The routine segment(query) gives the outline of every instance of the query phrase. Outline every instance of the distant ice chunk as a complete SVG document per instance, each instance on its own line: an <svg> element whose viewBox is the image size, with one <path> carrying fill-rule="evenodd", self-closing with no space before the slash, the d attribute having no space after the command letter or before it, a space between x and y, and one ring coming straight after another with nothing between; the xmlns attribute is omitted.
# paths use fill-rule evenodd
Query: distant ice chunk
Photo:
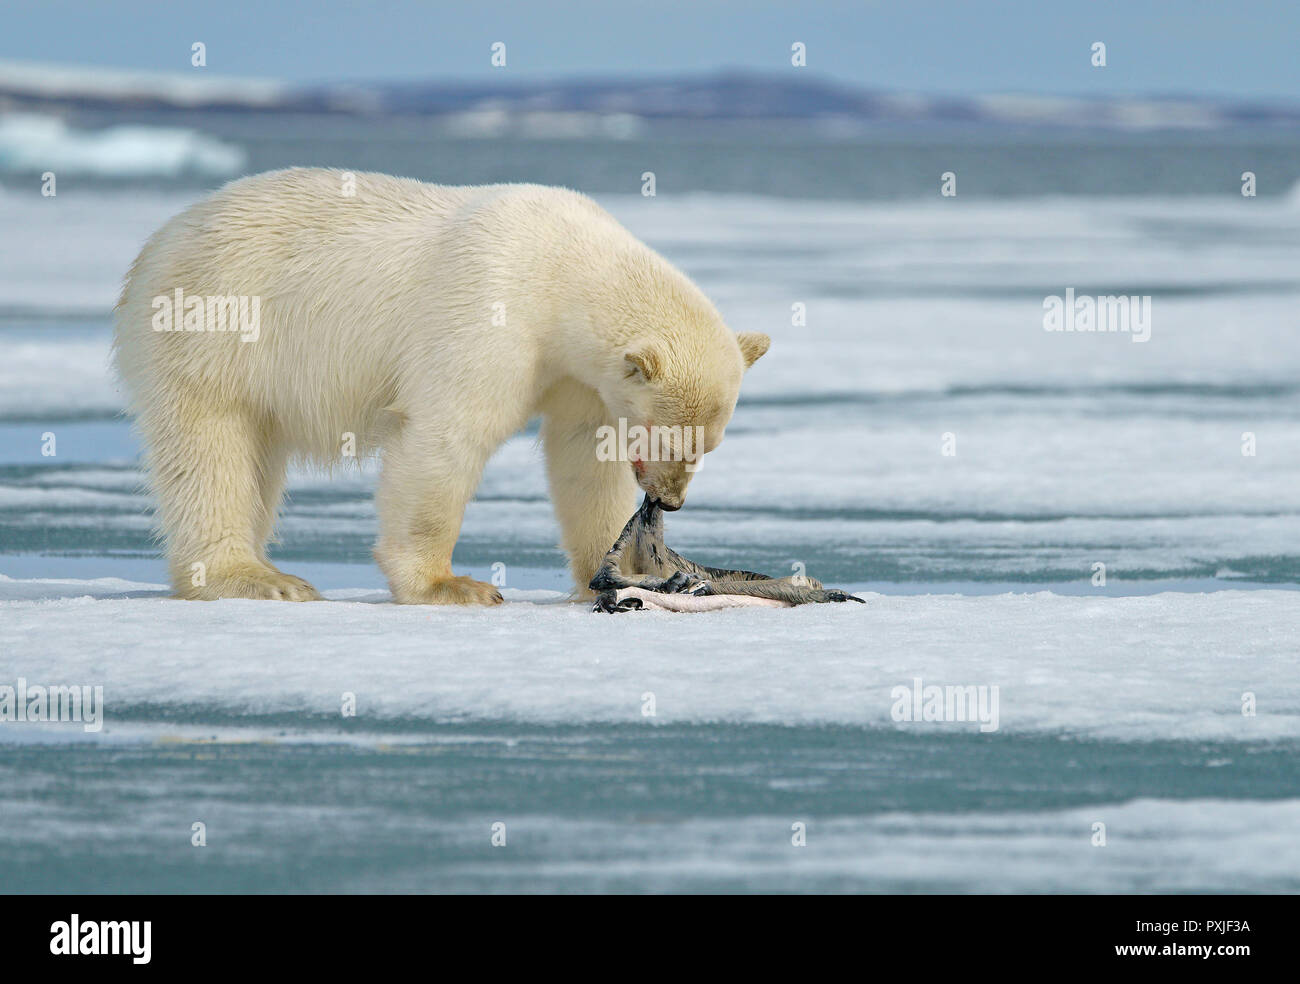
<svg viewBox="0 0 1300 984"><path fill-rule="evenodd" d="M189 173L216 176L232 175L244 167L248 156L242 148L187 128L134 125L115 126L100 130L77 130L55 117L13 113L0 118L0 170L19 173L46 172L99 175L111 177L172 176Z"/></svg>

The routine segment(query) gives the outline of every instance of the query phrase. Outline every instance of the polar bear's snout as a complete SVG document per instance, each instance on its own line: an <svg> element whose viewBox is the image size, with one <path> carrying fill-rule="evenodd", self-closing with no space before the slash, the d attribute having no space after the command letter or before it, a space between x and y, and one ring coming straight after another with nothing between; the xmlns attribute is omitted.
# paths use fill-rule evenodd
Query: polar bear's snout
<svg viewBox="0 0 1300 984"><path fill-rule="evenodd" d="M657 462L655 463L644 463L636 470L637 482L640 488L665 511L677 511L685 502L687 486L693 474L684 467L683 462Z"/></svg>

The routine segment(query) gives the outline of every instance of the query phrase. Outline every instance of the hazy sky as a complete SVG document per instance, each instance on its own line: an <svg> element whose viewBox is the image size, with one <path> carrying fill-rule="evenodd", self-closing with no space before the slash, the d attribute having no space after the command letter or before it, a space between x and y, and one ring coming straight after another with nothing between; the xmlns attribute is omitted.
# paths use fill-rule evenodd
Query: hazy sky
<svg viewBox="0 0 1300 984"><path fill-rule="evenodd" d="M710 71L726 68L787 71L792 41L807 44L809 73L878 88L957 93L988 91L1064 93L1188 93L1300 98L1300 0L856 0L793 0L787 3L670 0L543 2L361 0L161 2L7 1L0 16L0 58L190 72L191 42L206 43L209 73L303 80L346 79L530 79L592 74L639 75ZM492 69L489 46L497 40L507 43L507 68ZM1092 68L1089 49L1095 40L1107 43L1107 68Z"/></svg>

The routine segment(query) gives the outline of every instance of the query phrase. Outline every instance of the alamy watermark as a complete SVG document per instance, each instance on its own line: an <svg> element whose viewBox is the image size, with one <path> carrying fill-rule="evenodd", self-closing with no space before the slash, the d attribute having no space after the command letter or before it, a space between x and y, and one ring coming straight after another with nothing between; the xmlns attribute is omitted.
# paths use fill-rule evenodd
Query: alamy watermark
<svg viewBox="0 0 1300 984"><path fill-rule="evenodd" d="M0 723L46 722L61 723L82 723L85 733L98 733L103 726L103 686L92 686L29 685L25 678L19 676L16 686L0 685Z"/></svg>
<svg viewBox="0 0 1300 984"><path fill-rule="evenodd" d="M98 955L110 956L117 955L129 956L136 965L148 964L151 959L151 921L109 921L81 920L78 913L72 913L69 919L56 921L50 927L51 939L49 948L52 955L68 955L75 956Z"/></svg>
<svg viewBox="0 0 1300 984"><path fill-rule="evenodd" d="M228 295L203 296L199 295L186 296L182 288L177 287L171 295L155 295L152 304L154 311L152 326L155 332L238 332L243 342L254 342L260 337L260 296Z"/></svg>
<svg viewBox="0 0 1300 984"><path fill-rule="evenodd" d="M596 432L596 455L598 461L685 461L687 471L695 471L702 467L699 462L703 452L703 428L699 426L670 426L629 424L626 418L619 418L617 429L612 425L601 425Z"/></svg>
<svg viewBox="0 0 1300 984"><path fill-rule="evenodd" d="M894 703L891 709L891 718L897 722L979 722L979 731L986 733L997 731L999 726L999 687L995 685L938 686L934 685L924 686L921 678L914 678L911 687L899 684L890 691Z"/></svg>
<svg viewBox="0 0 1300 984"><path fill-rule="evenodd" d="M1050 295L1043 300L1043 328L1049 332L1129 333L1132 341L1136 343L1149 341L1151 333L1151 295L1106 295L1102 296L1076 295L1074 288L1067 288L1064 295Z"/></svg>

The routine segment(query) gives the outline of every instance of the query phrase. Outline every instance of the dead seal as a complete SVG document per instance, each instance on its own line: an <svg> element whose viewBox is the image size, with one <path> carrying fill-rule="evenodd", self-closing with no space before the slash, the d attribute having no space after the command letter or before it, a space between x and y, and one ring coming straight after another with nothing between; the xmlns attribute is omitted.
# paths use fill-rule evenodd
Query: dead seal
<svg viewBox="0 0 1300 984"><path fill-rule="evenodd" d="M789 607L800 604L853 601L865 604L864 600L839 589L827 589L817 580L802 576L775 578L755 572L714 568L694 563L667 547L664 541L662 507L647 494L607 554L588 586L598 593L594 611L614 613L651 608L679 611L702 611L741 606Z"/></svg>

